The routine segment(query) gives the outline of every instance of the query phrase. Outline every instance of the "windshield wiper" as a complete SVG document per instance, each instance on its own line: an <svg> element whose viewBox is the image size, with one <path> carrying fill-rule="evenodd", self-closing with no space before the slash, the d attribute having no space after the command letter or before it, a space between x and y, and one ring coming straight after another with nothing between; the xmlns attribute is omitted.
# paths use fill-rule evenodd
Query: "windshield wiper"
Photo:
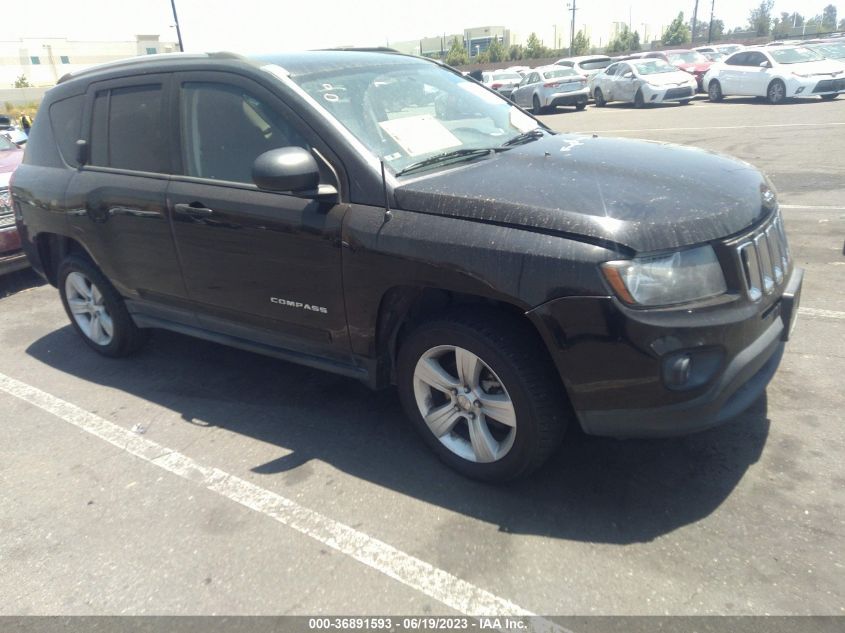
<svg viewBox="0 0 845 633"><path fill-rule="evenodd" d="M544 134L542 129L538 127L528 131L521 133L502 144L502 147L507 147L527 143L541 138Z"/></svg>
<svg viewBox="0 0 845 633"><path fill-rule="evenodd" d="M410 164L399 171L395 174L398 176L430 166L458 159L467 159L481 156L488 155L495 151L493 148L477 148L473 149L463 148L435 155L426 159Z"/></svg>

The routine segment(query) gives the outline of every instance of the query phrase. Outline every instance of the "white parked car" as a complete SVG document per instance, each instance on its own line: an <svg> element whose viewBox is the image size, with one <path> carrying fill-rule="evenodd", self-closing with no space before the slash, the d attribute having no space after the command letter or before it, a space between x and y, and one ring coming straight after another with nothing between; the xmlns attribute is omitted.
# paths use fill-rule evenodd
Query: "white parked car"
<svg viewBox="0 0 845 633"><path fill-rule="evenodd" d="M744 46L739 44L715 44L711 45L701 46L691 49L706 55L708 53L718 53L726 56L744 48Z"/></svg>
<svg viewBox="0 0 845 633"><path fill-rule="evenodd" d="M555 65L567 67L574 69L577 73L589 79L611 64L612 60L609 56L601 55L589 55L561 59L555 62Z"/></svg>
<svg viewBox="0 0 845 633"><path fill-rule="evenodd" d="M534 69L528 72L514 92L511 98L514 103L530 110L535 114L544 113L558 106L573 106L578 110L582 110L586 107L589 96L589 90L586 79L571 68L553 65Z"/></svg>
<svg viewBox="0 0 845 633"><path fill-rule="evenodd" d="M648 58L618 62L609 66L603 71L593 77L590 82L590 92L598 107L603 107L607 102L614 101L632 102L637 108L648 104L674 102L688 104L697 91L697 83L694 76L659 58Z"/></svg>
<svg viewBox="0 0 845 633"><path fill-rule="evenodd" d="M484 71L482 74L482 83L492 89L498 92L503 96L510 99L513 91L523 78L518 72L501 70L495 71Z"/></svg>
<svg viewBox="0 0 845 633"><path fill-rule="evenodd" d="M724 60L713 65L703 80L711 101L719 101L728 95L765 97L772 104L782 103L786 98L819 96L823 99L834 99L845 90L845 64L839 61L826 59L819 53L806 47L784 46L749 49L735 53Z"/></svg>

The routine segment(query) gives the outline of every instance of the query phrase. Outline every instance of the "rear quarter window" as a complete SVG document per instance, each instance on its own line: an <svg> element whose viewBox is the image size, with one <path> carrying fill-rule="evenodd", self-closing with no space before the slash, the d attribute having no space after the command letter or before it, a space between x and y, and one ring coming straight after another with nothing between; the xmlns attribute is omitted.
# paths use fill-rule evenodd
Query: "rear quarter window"
<svg viewBox="0 0 845 633"><path fill-rule="evenodd" d="M49 109L49 119L56 144L63 159L67 164L75 167L79 165L76 160L76 142L80 139L83 109L85 99L83 94L54 102Z"/></svg>

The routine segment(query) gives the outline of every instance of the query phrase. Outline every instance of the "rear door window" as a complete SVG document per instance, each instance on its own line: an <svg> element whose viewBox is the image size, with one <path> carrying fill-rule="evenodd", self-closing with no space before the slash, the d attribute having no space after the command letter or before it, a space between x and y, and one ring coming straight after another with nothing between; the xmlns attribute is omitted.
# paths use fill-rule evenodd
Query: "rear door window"
<svg viewBox="0 0 845 633"><path fill-rule="evenodd" d="M55 140L64 161L71 166L77 166L76 155L76 143L81 137L81 127L85 98L83 94L54 102L49 109L49 116Z"/></svg>
<svg viewBox="0 0 845 633"><path fill-rule="evenodd" d="M145 172L168 173L170 161L165 124L163 90L161 84L154 84L113 88L96 92L92 116L91 165Z"/></svg>

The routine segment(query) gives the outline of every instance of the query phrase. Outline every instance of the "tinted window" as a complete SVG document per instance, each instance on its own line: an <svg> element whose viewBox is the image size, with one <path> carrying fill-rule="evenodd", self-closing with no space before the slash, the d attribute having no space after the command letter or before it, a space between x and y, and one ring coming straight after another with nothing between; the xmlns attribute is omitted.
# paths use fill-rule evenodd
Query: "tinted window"
<svg viewBox="0 0 845 633"><path fill-rule="evenodd" d="M189 82L182 85L180 104L180 115L185 175L196 177L252 184L252 168L254 160L261 154L272 149L296 145L305 148L309 147L288 121L253 96L237 87L212 83Z"/></svg>
<svg viewBox="0 0 845 633"><path fill-rule="evenodd" d="M759 52L748 52L744 61L744 65L749 66L758 66L762 63L767 61L765 55Z"/></svg>
<svg viewBox="0 0 845 633"><path fill-rule="evenodd" d="M610 66L609 66L604 70L605 74L609 76L613 76L616 72L618 70L619 66L618 64L614 64Z"/></svg>
<svg viewBox="0 0 845 633"><path fill-rule="evenodd" d="M95 102L93 114L91 164L130 170L163 173L169 172L169 159L164 126L162 90L160 85L150 85L118 88L98 93Z"/></svg>
<svg viewBox="0 0 845 633"><path fill-rule="evenodd" d="M81 138L81 124L85 97L80 95L52 103L49 109L49 116L54 137L60 152L65 162L76 167L76 141Z"/></svg>
<svg viewBox="0 0 845 633"><path fill-rule="evenodd" d="M743 65L745 60L747 56L747 53L737 53L726 59L724 63L728 65L740 66Z"/></svg>

